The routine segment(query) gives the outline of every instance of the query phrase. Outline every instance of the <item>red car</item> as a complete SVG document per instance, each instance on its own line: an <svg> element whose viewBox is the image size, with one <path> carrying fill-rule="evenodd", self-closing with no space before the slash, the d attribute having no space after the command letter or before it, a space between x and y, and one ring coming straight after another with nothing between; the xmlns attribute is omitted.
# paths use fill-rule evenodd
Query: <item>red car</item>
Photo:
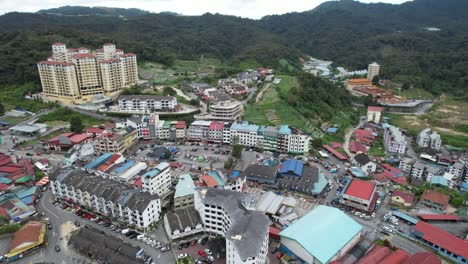
<svg viewBox="0 0 468 264"><path fill-rule="evenodd" d="M200 250L199 249L198 253L201 257L205 258L207 255L204 251Z"/></svg>
<svg viewBox="0 0 468 264"><path fill-rule="evenodd" d="M191 243L191 247L192 246L196 245L197 241L195 240L194 239Z"/></svg>

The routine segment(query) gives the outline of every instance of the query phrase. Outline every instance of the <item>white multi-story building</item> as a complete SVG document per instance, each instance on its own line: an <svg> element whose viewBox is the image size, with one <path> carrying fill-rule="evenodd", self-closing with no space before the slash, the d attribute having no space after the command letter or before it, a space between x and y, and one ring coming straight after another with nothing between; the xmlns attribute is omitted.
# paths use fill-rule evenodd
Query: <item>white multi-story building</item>
<svg viewBox="0 0 468 264"><path fill-rule="evenodd" d="M380 67L380 65L375 62L374 62L368 65L367 78L367 79L372 81L372 80L374 77L379 75Z"/></svg>
<svg viewBox="0 0 468 264"><path fill-rule="evenodd" d="M74 170L61 170L49 176L52 192L56 198L70 201L92 210L97 213L104 215L140 229L146 228L160 219L161 205L159 196L150 194L146 192L140 192L134 188L123 185L119 182L97 176Z"/></svg>
<svg viewBox="0 0 468 264"><path fill-rule="evenodd" d="M52 56L47 59L48 60L37 63L44 95L55 100L71 100L80 102L90 100L94 95L99 94L113 95L127 86L137 83L138 77L136 55L131 53L124 54L122 50L116 49L114 44L109 43L104 45L103 49L99 49L93 52L91 50L82 47L78 49L72 48L67 49L65 44L61 43L54 43L52 46Z"/></svg>
<svg viewBox="0 0 468 264"><path fill-rule="evenodd" d="M151 194L156 194L160 196L164 195L170 191L171 183L171 176L169 163L165 162L161 162L163 163L158 164L155 168L147 172L141 176L142 184L142 190L150 193Z"/></svg>
<svg viewBox="0 0 468 264"><path fill-rule="evenodd" d="M425 170L426 176L425 175L426 179L427 182L431 182L431 179L435 176L439 176L443 175L443 170L440 169L440 168L432 166L426 166L426 172Z"/></svg>
<svg viewBox="0 0 468 264"><path fill-rule="evenodd" d="M418 178L418 179L422 178L425 172L425 167L424 163L420 162L416 162L412 167L411 172L411 176L414 178Z"/></svg>
<svg viewBox="0 0 468 264"><path fill-rule="evenodd" d="M222 121L239 121L241 118L243 109L242 106L241 102L233 100L231 101L224 101L213 104L210 105L210 115L209 115L203 118L207 120Z"/></svg>
<svg viewBox="0 0 468 264"><path fill-rule="evenodd" d="M233 123L230 128L231 139L231 143L234 143L250 147L257 147L258 143L262 136L258 134L259 126L257 125L247 123L249 122L244 122L242 123Z"/></svg>
<svg viewBox="0 0 468 264"><path fill-rule="evenodd" d="M432 149L439 150L441 146L442 143L440 135L437 132L433 131L429 128L424 128L418 135L416 142L419 147L431 148Z"/></svg>
<svg viewBox="0 0 468 264"><path fill-rule="evenodd" d="M209 136L209 128L212 122L210 121L206 121L198 120L193 122L190 126L188 130L188 139L193 140L207 140Z"/></svg>
<svg viewBox="0 0 468 264"><path fill-rule="evenodd" d="M406 143L405 137L399 129L400 128L394 127L396 126L389 125L386 129L385 127L384 136L384 145L387 151L393 153L395 153L401 155L405 154L407 146L407 141Z"/></svg>
<svg viewBox="0 0 468 264"><path fill-rule="evenodd" d="M400 161L399 165L399 169L405 172L410 172L413 165L415 161L412 159L408 157L403 157Z"/></svg>
<svg viewBox="0 0 468 264"><path fill-rule="evenodd" d="M381 116L383 109L382 107L372 106L368 106L367 113L367 122L381 123L380 122Z"/></svg>
<svg viewBox="0 0 468 264"><path fill-rule="evenodd" d="M175 111L177 107L177 99L172 96L164 96L142 95L123 95L118 98L119 107L119 111L126 112L140 112L167 111Z"/></svg>
<svg viewBox="0 0 468 264"><path fill-rule="evenodd" d="M309 152L310 138L308 135L300 134L291 134L290 136L289 134L288 149L288 153L307 153Z"/></svg>
<svg viewBox="0 0 468 264"><path fill-rule="evenodd" d="M231 264L241 264L245 263L252 264L261 264L268 263L267 255L268 255L269 234L268 234L270 222L267 216L260 212L251 210L250 198L243 193L215 188L200 188L195 193L195 208L199 213L204 224L206 232L213 235L219 235L226 238L226 263Z"/></svg>
<svg viewBox="0 0 468 264"><path fill-rule="evenodd" d="M455 177L460 179L464 177L465 166L464 164L460 162L455 162L449 169L449 173L455 176Z"/></svg>

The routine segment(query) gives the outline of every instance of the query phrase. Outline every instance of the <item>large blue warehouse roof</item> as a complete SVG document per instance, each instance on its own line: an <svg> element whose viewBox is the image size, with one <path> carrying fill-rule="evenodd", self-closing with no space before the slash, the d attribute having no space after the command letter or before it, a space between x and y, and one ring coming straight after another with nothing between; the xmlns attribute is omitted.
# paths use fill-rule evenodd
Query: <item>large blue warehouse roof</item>
<svg viewBox="0 0 468 264"><path fill-rule="evenodd" d="M362 230L362 226L355 221L340 210L332 207L319 205L304 216L281 232L280 236L294 240L298 243L312 255L322 263L326 263L344 247Z"/></svg>
<svg viewBox="0 0 468 264"><path fill-rule="evenodd" d="M293 173L299 176L302 176L303 168L304 164L300 161L295 159L291 159L284 162L283 163L279 173L282 174L288 174Z"/></svg>

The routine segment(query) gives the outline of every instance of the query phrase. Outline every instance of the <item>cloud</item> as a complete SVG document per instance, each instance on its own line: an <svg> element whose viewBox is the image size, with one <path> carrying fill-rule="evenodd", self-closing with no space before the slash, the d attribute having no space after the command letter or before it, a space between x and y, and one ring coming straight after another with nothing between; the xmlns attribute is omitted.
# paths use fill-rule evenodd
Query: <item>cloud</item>
<svg viewBox="0 0 468 264"><path fill-rule="evenodd" d="M282 14L290 12L300 12L313 9L325 0L260 0L93 0L28 0L0 0L0 14L16 11L23 12L35 12L41 9L53 8L67 5L82 6L100 6L130 8L137 8L154 12L170 11L186 15L200 15L208 12L239 16L257 19L267 15L278 14ZM372 0L363 0L360 2L374 2L399 3L405 2L405 0L382 0L378 1Z"/></svg>

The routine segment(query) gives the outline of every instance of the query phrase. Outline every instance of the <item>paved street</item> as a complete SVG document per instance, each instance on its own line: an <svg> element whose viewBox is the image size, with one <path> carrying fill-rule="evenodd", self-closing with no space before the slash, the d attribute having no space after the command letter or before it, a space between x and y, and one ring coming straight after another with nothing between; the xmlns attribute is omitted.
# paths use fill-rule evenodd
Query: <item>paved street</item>
<svg viewBox="0 0 468 264"><path fill-rule="evenodd" d="M412 255L419 252L426 252L427 250L412 242L407 239L401 237L397 235L393 235L391 236L390 237L390 242L395 246L404 250Z"/></svg>
<svg viewBox="0 0 468 264"><path fill-rule="evenodd" d="M76 221L81 222L81 229L86 224L105 232L108 235L125 240L134 246L143 248L146 254L151 256L158 263L173 263L175 258L172 251L161 253L160 250L155 249L135 239L130 239L120 234L115 233L104 227L82 218L69 211L64 210L51 204L52 194L49 189L43 196L41 201L38 206L38 211L46 214L53 226L53 230L49 231L48 236L48 240L49 246L40 250L39 252L23 258L22 263L36 262L47 261L45 262L66 263L92 263L92 261L82 256L67 248L64 236L61 232L60 226L68 221L72 223ZM167 244L168 240L162 225L161 225L156 229L146 235L163 242ZM59 245L61 249L61 252L55 252L54 247L55 245Z"/></svg>

